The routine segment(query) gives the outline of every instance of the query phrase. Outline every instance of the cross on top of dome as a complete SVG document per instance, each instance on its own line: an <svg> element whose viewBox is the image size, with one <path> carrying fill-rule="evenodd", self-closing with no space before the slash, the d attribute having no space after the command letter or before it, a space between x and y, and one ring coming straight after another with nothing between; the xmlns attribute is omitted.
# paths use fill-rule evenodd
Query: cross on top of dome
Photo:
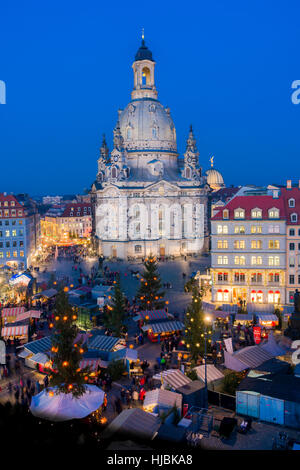
<svg viewBox="0 0 300 470"><path fill-rule="evenodd" d="M152 57L152 53L145 44L144 33L144 27L142 30L142 40L141 45L137 52L135 56L135 61L148 60L155 62L154 61Z"/></svg>

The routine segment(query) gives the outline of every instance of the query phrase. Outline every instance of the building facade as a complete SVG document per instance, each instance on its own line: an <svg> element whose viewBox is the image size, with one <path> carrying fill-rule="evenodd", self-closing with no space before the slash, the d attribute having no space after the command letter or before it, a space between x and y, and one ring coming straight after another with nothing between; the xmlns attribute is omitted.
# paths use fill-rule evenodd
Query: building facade
<svg viewBox="0 0 300 470"><path fill-rule="evenodd" d="M69 204L51 207L47 212L41 222L42 243L46 245L56 245L54 244L66 245L71 244L74 240L85 239L89 238L91 236L92 226L92 219L91 204L85 203L73 203Z"/></svg>
<svg viewBox="0 0 300 470"><path fill-rule="evenodd" d="M286 216L286 296L285 303L293 303L294 299L294 293L297 288L300 292L300 181L297 187L293 187L291 180L288 180L286 187L281 189L281 198L283 199Z"/></svg>
<svg viewBox="0 0 300 470"><path fill-rule="evenodd" d="M16 268L23 269L29 267L31 263L31 258L39 246L40 242L40 218L34 201L26 194L18 195L8 195L5 193L0 193L0 265L7 265Z"/></svg>
<svg viewBox="0 0 300 470"><path fill-rule="evenodd" d="M97 177L91 189L93 212L93 237L99 252L105 256L125 259L129 257L142 257L151 253L158 256L179 255L191 253L200 253L208 248L207 198L210 188L199 164L199 154L192 128L190 128L186 149L183 158L179 158L177 150L176 131L169 109L164 107L158 100L154 74L155 66L151 51L147 48L143 39L133 64L134 85L130 102L124 110L119 110L119 116L114 132L114 148L110 153L104 137L100 152Z"/></svg>
<svg viewBox="0 0 300 470"><path fill-rule="evenodd" d="M237 303L241 301L279 304L285 303L286 267L286 222L284 202L277 188L272 191L258 192L250 192L242 196L236 196L215 215L211 219L211 238L212 246L211 251L212 301L222 303Z"/></svg>

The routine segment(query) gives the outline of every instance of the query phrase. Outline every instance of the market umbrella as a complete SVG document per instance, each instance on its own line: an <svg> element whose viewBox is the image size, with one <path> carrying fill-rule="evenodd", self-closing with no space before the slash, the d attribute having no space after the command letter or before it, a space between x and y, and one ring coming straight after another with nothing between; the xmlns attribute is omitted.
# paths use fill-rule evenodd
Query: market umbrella
<svg viewBox="0 0 300 470"><path fill-rule="evenodd" d="M99 408L103 402L105 393L95 385L86 385L86 392L78 398L73 397L72 393L66 394L62 393L56 394L56 387L46 389L34 396L32 398L30 409L33 415L37 417L54 421L65 421L73 419L80 419L87 416ZM48 393L54 391L54 395Z"/></svg>

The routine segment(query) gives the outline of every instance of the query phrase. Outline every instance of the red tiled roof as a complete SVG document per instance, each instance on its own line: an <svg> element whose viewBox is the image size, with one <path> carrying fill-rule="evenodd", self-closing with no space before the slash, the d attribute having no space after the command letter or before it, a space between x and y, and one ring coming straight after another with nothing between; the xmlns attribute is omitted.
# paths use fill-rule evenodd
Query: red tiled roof
<svg viewBox="0 0 300 470"><path fill-rule="evenodd" d="M218 220L227 220L223 218L223 213L224 209L229 209L229 220L239 220L234 218L234 210L240 208L245 210L245 220L251 219L251 210L257 208L262 209L262 219L269 219L268 214L268 210L272 208L278 208L280 212L279 215L281 220L285 218L285 213L283 199L281 198L274 198L270 195L249 195L245 196L238 196L234 197L231 201L220 209L216 215L212 217L211 221Z"/></svg>
<svg viewBox="0 0 300 470"><path fill-rule="evenodd" d="M91 215L91 204L85 203L71 203L66 205L65 209L61 216L62 217L77 217L87 215ZM86 208L86 211L84 211L84 208Z"/></svg>
<svg viewBox="0 0 300 470"><path fill-rule="evenodd" d="M24 215L24 209L23 205L18 202L17 198L13 195L5 195L4 193L0 193L0 210L2 210L2 214L1 217L23 217ZM16 213L12 214L10 210L17 210ZM7 206L3 206L5 202L9 202ZM7 215L6 214L3 210L9 211ZM18 212L18 210L22 210L22 214ZM14 205L11 205L11 202L14 202Z"/></svg>
<svg viewBox="0 0 300 470"><path fill-rule="evenodd" d="M281 189L281 194L280 199L282 199L284 203L285 210L287 222L289 224L299 225L300 223L300 190L298 187L294 187L290 189L284 188ZM288 203L289 199L295 199L295 207L289 207ZM292 222L291 219L291 214L295 214L296 212L297 216L297 222Z"/></svg>

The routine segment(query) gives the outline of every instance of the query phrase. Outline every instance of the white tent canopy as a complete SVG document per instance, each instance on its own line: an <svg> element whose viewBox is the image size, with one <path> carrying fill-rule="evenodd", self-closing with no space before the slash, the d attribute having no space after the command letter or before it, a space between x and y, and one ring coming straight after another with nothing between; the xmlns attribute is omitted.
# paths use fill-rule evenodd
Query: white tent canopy
<svg viewBox="0 0 300 470"><path fill-rule="evenodd" d="M224 378L224 374L220 371L213 365L211 364L207 364L207 383L210 383L216 381L221 380ZM205 365L201 365L194 368L195 372L196 371L198 379L202 380L204 383L205 379Z"/></svg>
<svg viewBox="0 0 300 470"><path fill-rule="evenodd" d="M84 418L96 410L102 405L105 393L95 385L86 385L86 393L77 399L71 394L66 394L62 393L56 394L56 388L49 388L32 397L30 409L34 416L56 422ZM54 392L53 397L49 393L50 391Z"/></svg>

